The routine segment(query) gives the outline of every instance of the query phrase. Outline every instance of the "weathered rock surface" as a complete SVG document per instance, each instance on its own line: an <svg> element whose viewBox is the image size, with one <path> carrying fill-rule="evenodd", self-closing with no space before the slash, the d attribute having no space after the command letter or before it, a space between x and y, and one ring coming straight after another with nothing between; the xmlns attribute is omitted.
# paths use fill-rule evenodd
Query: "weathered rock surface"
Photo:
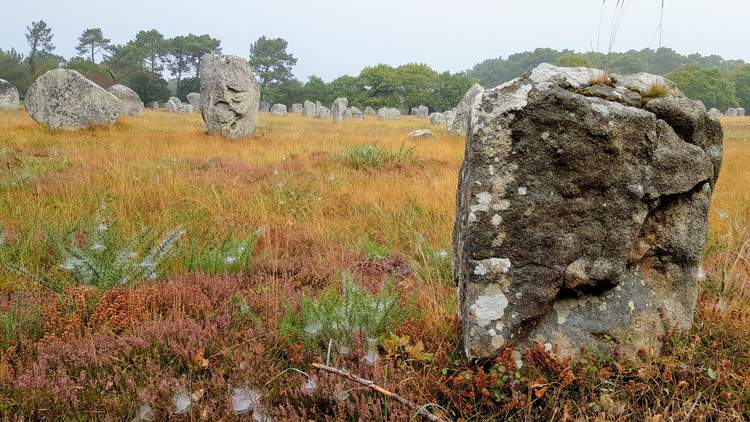
<svg viewBox="0 0 750 422"><path fill-rule="evenodd" d="M351 107L347 107L344 111L343 115L343 119L346 120L352 120L353 118L353 113L351 109Z"/></svg>
<svg viewBox="0 0 750 422"><path fill-rule="evenodd" d="M435 137L435 136L430 130L426 129L419 129L412 131L409 135L410 140L411 139L422 138L431 137Z"/></svg>
<svg viewBox="0 0 750 422"><path fill-rule="evenodd" d="M120 112L121 101L107 91L86 78L76 71L67 69L53 69L40 76L31 86L26 94L25 103L30 116L36 121L54 129L80 129L95 125L112 125L116 120Z"/></svg>
<svg viewBox="0 0 750 422"><path fill-rule="evenodd" d="M303 105L299 103L293 103L291 107L291 112L300 114L303 113Z"/></svg>
<svg viewBox="0 0 750 422"><path fill-rule="evenodd" d="M200 110L209 133L218 133L226 137L236 139L243 138L253 135L257 127L260 92L254 74L247 61L243 58L235 56L216 54L209 54L203 58L200 69L201 89L201 97Z"/></svg>
<svg viewBox="0 0 750 422"><path fill-rule="evenodd" d="M193 107L194 111L200 111L201 97L202 96L198 93L193 92L188 94L187 94L186 98L189 104Z"/></svg>
<svg viewBox="0 0 750 422"><path fill-rule="evenodd" d="M166 103L165 106L166 111L173 113L178 113L182 104L181 100L179 98L175 97L170 97Z"/></svg>
<svg viewBox="0 0 750 422"><path fill-rule="evenodd" d="M17 88L11 83L3 79L0 79L0 111L14 111L19 109L20 105L19 94Z"/></svg>
<svg viewBox="0 0 750 422"><path fill-rule="evenodd" d="M160 107L159 102L155 101L153 101L146 105L148 106L145 107L152 109L159 109Z"/></svg>
<svg viewBox="0 0 750 422"><path fill-rule="evenodd" d="M437 113L432 113L429 115L431 122L432 125L445 125L447 121L446 120L445 116L443 113L439 113L435 112Z"/></svg>
<svg viewBox="0 0 750 422"><path fill-rule="evenodd" d="M107 89L109 92L120 100L121 102L120 116L125 115L134 116L141 115L143 112L144 106L138 94L130 88L120 84L116 84Z"/></svg>
<svg viewBox="0 0 750 422"><path fill-rule="evenodd" d="M271 105L269 102L265 101L261 101L259 104L259 111L262 112L270 112Z"/></svg>
<svg viewBox="0 0 750 422"><path fill-rule="evenodd" d="M473 105L465 157L460 174L454 237L455 280L459 287L465 351L469 358L490 357L506 346L519 351L537 340L561 356L575 356L585 347L616 350L631 358L642 348L658 351L665 324L687 330L692 324L712 193L721 165L723 132L718 121L708 115L702 103L685 98L669 81L654 75L613 76L612 92L656 81L667 88L667 95L636 107L626 97L620 102L583 94L598 70L583 68L558 68L544 63L531 72L483 93Z"/></svg>
<svg viewBox="0 0 750 422"><path fill-rule="evenodd" d="M315 118L330 118L332 115L331 111L326 107L321 105L321 106L317 107Z"/></svg>
<svg viewBox="0 0 750 422"><path fill-rule="evenodd" d="M358 108L353 106L350 109L351 118L355 120L362 120L364 119L364 115L362 111Z"/></svg>
<svg viewBox="0 0 750 422"><path fill-rule="evenodd" d="M467 134L467 130L470 117L470 113L473 105L478 96L484 92L484 88L477 84L474 84L465 94L455 109L455 117L450 122L448 128L451 134L464 136Z"/></svg>
<svg viewBox="0 0 750 422"><path fill-rule="evenodd" d="M745 116L746 114L746 110L743 108L741 107L736 109L737 111L737 116Z"/></svg>
<svg viewBox="0 0 750 422"><path fill-rule="evenodd" d="M722 112L716 108L711 108L708 112L710 116L718 118L719 117L723 116Z"/></svg>
<svg viewBox="0 0 750 422"><path fill-rule="evenodd" d="M311 102L312 101L305 100L303 104L303 115L306 116L315 116L317 107L315 103Z"/></svg>
<svg viewBox="0 0 750 422"><path fill-rule="evenodd" d="M369 116L376 117L377 115L377 113L373 108L368 106L368 107L365 108L364 112L365 116Z"/></svg>
<svg viewBox="0 0 750 422"><path fill-rule="evenodd" d="M456 115L454 110L448 110L443 113L445 117L447 126L449 127L452 125Z"/></svg>
<svg viewBox="0 0 750 422"><path fill-rule="evenodd" d="M377 113L378 119L383 120L394 120L400 118L401 114L400 110L395 108L383 107L378 110Z"/></svg>
<svg viewBox="0 0 750 422"><path fill-rule="evenodd" d="M421 105L417 107L413 107L411 110L411 115L415 116L419 118L427 118L429 114L429 108L423 105Z"/></svg>
<svg viewBox="0 0 750 422"><path fill-rule="evenodd" d="M182 103L179 107L177 111L180 114L189 114L194 112L194 107L190 104L186 104Z"/></svg>
<svg viewBox="0 0 750 422"><path fill-rule="evenodd" d="M279 116L285 116L288 114L286 105L284 104L274 104L271 108L270 110L271 114Z"/></svg>
<svg viewBox="0 0 750 422"><path fill-rule="evenodd" d="M341 123L345 118L345 113L348 106L348 99L340 97L335 99L332 105L331 110L332 115L334 123Z"/></svg>

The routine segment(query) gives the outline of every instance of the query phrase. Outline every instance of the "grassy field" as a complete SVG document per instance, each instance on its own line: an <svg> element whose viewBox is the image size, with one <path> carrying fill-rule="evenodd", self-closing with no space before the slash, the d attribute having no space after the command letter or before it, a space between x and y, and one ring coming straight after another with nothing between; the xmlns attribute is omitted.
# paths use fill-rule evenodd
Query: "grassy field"
<svg viewBox="0 0 750 422"><path fill-rule="evenodd" d="M122 119L116 126L72 133L48 131L20 112L0 115L0 415L79 420L121 420L152 412L156 419L227 420L250 418L233 410L251 392L261 396L251 411L281 420L409 420L413 411L341 378L315 371L310 364L330 362L417 402L445 418L469 420L576 420L742 420L750 409L750 285L750 118L725 119L725 162L715 198L705 267L707 276L694 329L687 334L669 333L660 357L645 351L639 366L591 353L577 362L559 362L540 350L529 350L521 370L508 355L480 366L466 366L459 342L455 292L450 275L450 247L458 172L465 142L437 128L435 138L409 141L407 133L430 123L416 119L348 121L336 126L327 120L264 115L256 138L241 143L205 134L200 116L147 111L144 116ZM354 310L347 321L363 330L344 330L326 323L343 307ZM378 337L378 361L368 362L367 336ZM189 398L190 406L175 414Z"/></svg>

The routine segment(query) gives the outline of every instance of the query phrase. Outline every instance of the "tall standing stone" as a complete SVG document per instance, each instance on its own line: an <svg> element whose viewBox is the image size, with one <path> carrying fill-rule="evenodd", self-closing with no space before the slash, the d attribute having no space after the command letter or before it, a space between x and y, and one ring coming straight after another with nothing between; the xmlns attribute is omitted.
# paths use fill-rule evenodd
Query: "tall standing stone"
<svg viewBox="0 0 750 422"><path fill-rule="evenodd" d="M303 105L298 103L294 103L293 105L292 103L291 112L293 113L302 114L303 112Z"/></svg>
<svg viewBox="0 0 750 422"><path fill-rule="evenodd" d="M137 116L143 113L144 106L138 94L130 88L120 84L116 84L107 89L109 92L121 101L120 115Z"/></svg>
<svg viewBox="0 0 750 422"><path fill-rule="evenodd" d="M0 111L14 111L20 108L20 104L19 95L17 88L11 83L6 80L0 79Z"/></svg>
<svg viewBox="0 0 750 422"><path fill-rule="evenodd" d="M397 119L402 115L399 109L387 107L381 107L377 112L378 119L383 120L393 120Z"/></svg>
<svg viewBox="0 0 750 422"><path fill-rule="evenodd" d="M261 101L259 104L259 111L262 112L270 112L271 105L270 102L266 101Z"/></svg>
<svg viewBox="0 0 750 422"><path fill-rule="evenodd" d="M437 112L429 115L431 122L432 125L445 125L446 123L446 119L444 114L442 113L437 113Z"/></svg>
<svg viewBox="0 0 750 422"><path fill-rule="evenodd" d="M339 123L343 121L345 117L345 112L348 106L348 99L340 97L335 99L331 108L331 111L333 118L334 123Z"/></svg>
<svg viewBox="0 0 750 422"><path fill-rule="evenodd" d="M182 103L180 99L176 97L170 97L166 103L165 106L166 111L173 113L179 113L181 106L182 108Z"/></svg>
<svg viewBox="0 0 750 422"><path fill-rule="evenodd" d="M186 98L189 104L193 107L194 111L200 111L201 97L202 96L198 93L192 92L188 94L187 94Z"/></svg>
<svg viewBox="0 0 750 422"><path fill-rule="evenodd" d="M411 115L412 115L419 118L427 118L429 114L429 108L423 105L421 105L417 107L413 107L411 110Z"/></svg>
<svg viewBox="0 0 750 422"><path fill-rule="evenodd" d="M271 114L279 116L285 116L288 114L286 105L284 104L274 104L271 108L270 110Z"/></svg>
<svg viewBox="0 0 750 422"><path fill-rule="evenodd" d="M746 110L743 108L741 107L736 109L737 111L737 116L745 116L746 114Z"/></svg>
<svg viewBox="0 0 750 422"><path fill-rule="evenodd" d="M586 68L559 68L544 63L531 72L483 93L473 107L464 160L460 173L454 239L455 279L458 285L465 351L470 358L490 357L506 346L518 351L538 340L561 356L575 357L582 348L616 349L628 357L635 357L642 347L657 352L666 326L688 329L693 320L700 266L707 234L709 206L722 161L722 128L717 119L710 117L702 103L688 99L666 79L652 75L611 76L612 85L591 85L603 72ZM666 95L647 101L629 93L654 83L665 87Z"/></svg>
<svg viewBox="0 0 750 422"><path fill-rule="evenodd" d="M474 84L465 94L455 109L455 116L451 121L448 128L450 133L456 135L466 136L470 116L470 112L476 98L485 91L479 84Z"/></svg>
<svg viewBox="0 0 750 422"><path fill-rule="evenodd" d="M209 133L219 133L226 137L233 138L243 138L253 135L256 129L260 96L260 91L253 72L245 58L234 56L215 54L208 54L202 60L200 69L201 91L201 99L200 110Z"/></svg>
<svg viewBox="0 0 750 422"><path fill-rule="evenodd" d="M67 129L74 130L96 125L112 125L116 120L120 112L121 101L107 91L86 78L76 71L67 69L53 69L40 76L31 86L26 94L25 103L30 116L36 121L54 129Z"/></svg>
<svg viewBox="0 0 750 422"><path fill-rule="evenodd" d="M305 100L303 104L303 115L306 116L315 116L317 107L316 104L308 100Z"/></svg>

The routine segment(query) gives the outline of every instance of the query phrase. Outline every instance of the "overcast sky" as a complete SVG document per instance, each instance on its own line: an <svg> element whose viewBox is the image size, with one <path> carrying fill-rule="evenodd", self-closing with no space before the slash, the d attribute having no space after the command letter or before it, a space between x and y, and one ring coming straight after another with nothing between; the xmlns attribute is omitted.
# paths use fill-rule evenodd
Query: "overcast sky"
<svg viewBox="0 0 750 422"><path fill-rule="evenodd" d="M156 28L168 37L191 32L195 34L207 33L221 40L224 53L247 57L250 44L260 36L282 37L289 41L289 49L299 60L294 73L304 82L311 73L330 80L343 74L357 75L364 66L380 63L396 65L411 62L427 63L436 70L464 71L482 60L540 47L567 48L587 52L596 41L601 0L199 0L117 0L113 1L61 0L3 0L0 33L0 49L14 48L26 54L28 48L23 34L31 21L43 19L53 28L55 53L68 57L74 55L78 37L84 28L99 26L114 43L123 43L133 38L138 30ZM750 0L666 0L662 44L683 53L719 54L726 58L750 60ZM615 41L615 51L658 47L657 27L661 0L625 0L631 2ZM606 51L612 13L609 7L605 13L600 50Z"/></svg>

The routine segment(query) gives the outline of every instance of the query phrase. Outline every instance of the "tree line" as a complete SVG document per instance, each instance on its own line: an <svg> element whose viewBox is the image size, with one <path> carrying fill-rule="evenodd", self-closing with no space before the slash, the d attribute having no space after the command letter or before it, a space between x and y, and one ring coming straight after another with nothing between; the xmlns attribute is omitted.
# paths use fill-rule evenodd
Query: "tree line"
<svg viewBox="0 0 750 422"><path fill-rule="evenodd" d="M307 99L329 104L338 96L347 97L352 104L364 107L395 107L405 110L421 104L440 111L452 108L471 85L478 82L487 87L493 87L514 78L544 62L565 66L590 66L624 74L642 72L664 75L674 81L686 95L703 101L707 107L725 108L740 106L750 109L750 66L740 60L726 60L717 55L703 56L699 54L682 55L669 48L635 50L619 53L577 53L571 50L538 49L484 61L463 72L438 72L424 64L412 63L395 67L384 64L366 67L356 76L345 75L328 82L313 74L303 82L294 76L293 69L297 62L284 39L263 36L249 46L248 61L255 71L265 101L290 105ZM87 28L80 35L76 48L77 56L66 59L54 54L53 31L44 21L40 20L27 27L28 52L24 55L12 48L6 51L0 49L0 78L8 80L19 88L22 96L36 77L49 70L61 66L76 70L103 87L121 83L135 90L144 102L164 101L172 94L183 99L188 93L199 91L198 71L203 55L221 51L221 41L208 35L187 34L168 38L155 29L139 31L132 40L122 44L112 44L100 28Z"/></svg>

